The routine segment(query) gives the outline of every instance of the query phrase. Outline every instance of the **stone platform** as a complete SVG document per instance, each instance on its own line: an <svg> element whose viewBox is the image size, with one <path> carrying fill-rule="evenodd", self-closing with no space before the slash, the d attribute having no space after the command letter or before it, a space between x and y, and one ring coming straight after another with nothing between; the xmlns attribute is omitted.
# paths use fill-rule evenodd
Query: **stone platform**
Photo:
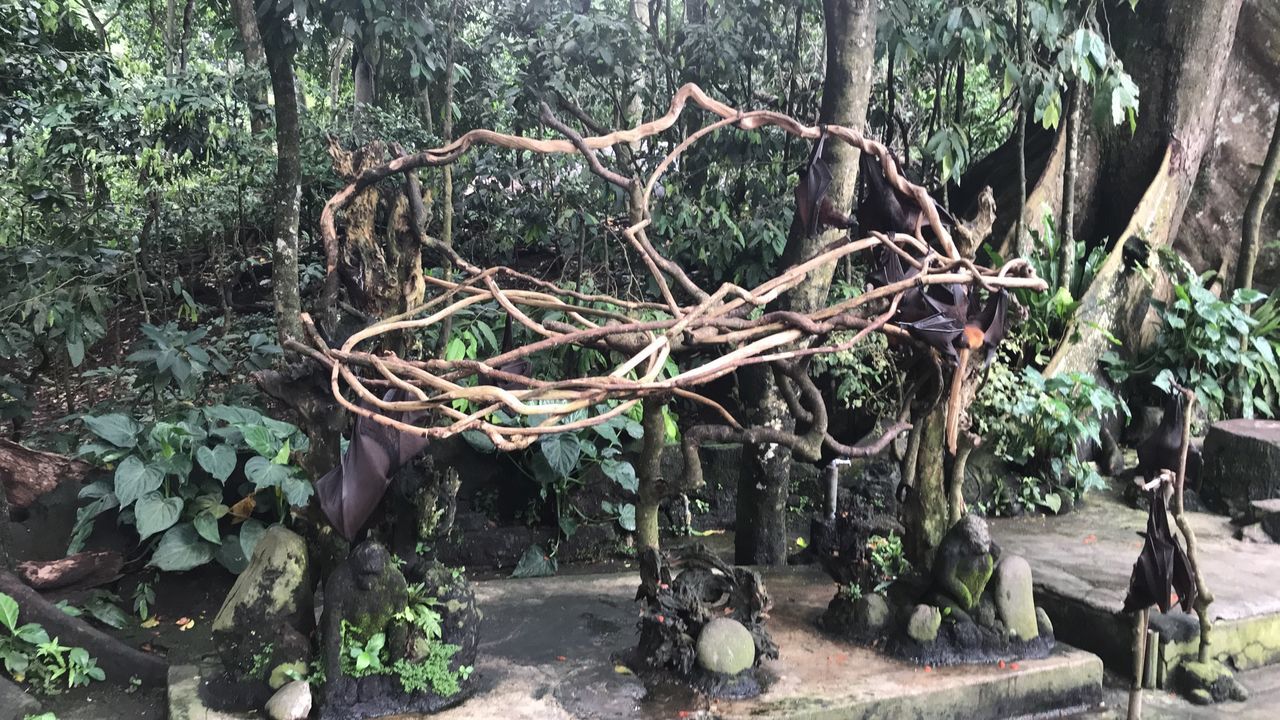
<svg viewBox="0 0 1280 720"><path fill-rule="evenodd" d="M834 641L820 634L813 624L835 590L829 580L815 569L800 569L765 572L766 583L775 601L769 627L781 649L781 659L765 665L773 680L764 694L755 700L709 702L678 686L646 689L638 678L616 664L617 656L635 642L638 607L632 600L638 580L635 573L476 582L477 599L485 614L478 667L478 694L460 707L432 717L443 720L637 718L729 718L846 719L896 717L984 719L1012 717L1095 705L1101 697L1102 663L1095 655L1063 647L1048 658L1000 668L996 665L928 669L892 660L873 652Z"/></svg>
<svg viewBox="0 0 1280 720"><path fill-rule="evenodd" d="M1004 551L1026 556L1034 569L1037 601L1050 616L1058 639L1101 656L1108 667L1126 675L1131 674L1131 619L1120 613L1132 568L1143 544L1138 532L1145 530L1146 512L1128 507L1111 494L1096 493L1067 516L991 520L991 534ZM1190 521L1197 535L1201 560L1216 601L1209 607L1214 620L1212 654L1238 670L1280 663L1280 544L1236 540L1227 517L1202 513L1190 513ZM1160 657L1156 678L1166 677L1184 655L1194 654L1199 637L1196 617L1174 609L1168 614L1152 613L1152 626L1160 632Z"/></svg>

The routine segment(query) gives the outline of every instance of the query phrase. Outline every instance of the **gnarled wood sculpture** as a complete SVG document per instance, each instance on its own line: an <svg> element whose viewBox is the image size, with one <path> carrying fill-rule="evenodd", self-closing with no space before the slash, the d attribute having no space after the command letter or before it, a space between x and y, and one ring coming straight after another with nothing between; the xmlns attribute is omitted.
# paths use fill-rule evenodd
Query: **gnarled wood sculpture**
<svg viewBox="0 0 1280 720"><path fill-rule="evenodd" d="M353 413L396 430L428 438L442 438L466 431L480 431L502 450L520 450L544 435L592 426L626 412L643 399L679 397L710 407L724 423L687 428L682 440L690 482L700 485L699 445L710 440L781 444L803 460L816 461L824 449L847 457L877 453L910 425L899 422L872 444L855 447L842 444L828 435L828 413L820 393L808 376L806 363L813 355L843 351L877 331L914 344L919 338L894 322L901 305L916 301L928 286L968 294L976 284L990 294L1013 288L1045 289L1026 262L1014 260L998 270L979 267L958 251L947 226L925 189L906 180L886 147L850 128L831 125L814 127L773 111L739 111L713 99L692 83L679 89L665 115L632 129L584 138L557 120L544 103L541 119L568 139L536 139L477 129L442 147L400 156L380 166L368 168L329 200L321 216L330 300L336 298L339 240L335 217L364 190L393 175L453 163L478 143L538 153L578 153L597 176L628 191L640 219L621 231L654 280L663 302L642 302L566 289L506 267L479 268L424 233L420 239L462 274L459 280L426 277L430 298L421 307L368 326L334 349L325 343L309 317L303 317L312 345L291 341L288 345L331 368L331 389L338 403ZM751 290L727 283L710 293L697 285L681 267L660 253L646 235L656 182L693 143L726 126L749 132L772 126L806 140L842 141L875 156L889 186L919 207L913 234L875 232L863 239L845 238ZM368 347L387 333L420 332L471 306L495 301L510 317L541 339L485 360L407 359ZM898 258L907 271L859 295L808 313L761 310L817 268L858 252L872 250ZM769 363L791 386L788 400L805 428L793 433L769 427L745 427L725 408L694 389L748 364ZM618 144L637 142L671 129L689 101L719 118L684 137L652 171L643 186L603 166L595 151ZM589 346L625 357L606 375L548 380L520 376L505 370L513 363L565 345ZM704 360L665 378L662 371L669 356L695 349ZM948 418L952 438L961 410L954 400ZM830 338L837 331L856 331L852 338L838 342ZM962 384L965 372L954 372L952 384ZM396 401L383 399L388 390L398 390ZM953 386L950 398L962 397Z"/></svg>

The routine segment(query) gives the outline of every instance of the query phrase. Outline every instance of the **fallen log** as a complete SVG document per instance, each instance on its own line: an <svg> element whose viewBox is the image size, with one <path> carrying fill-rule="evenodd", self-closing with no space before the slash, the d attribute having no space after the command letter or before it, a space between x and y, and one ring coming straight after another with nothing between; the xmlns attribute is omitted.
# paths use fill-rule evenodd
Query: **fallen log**
<svg viewBox="0 0 1280 720"><path fill-rule="evenodd" d="M113 551L92 551L79 553L52 561L29 561L18 563L15 568L16 573L26 584L40 591L87 589L108 583L120 577L124 557Z"/></svg>
<svg viewBox="0 0 1280 720"><path fill-rule="evenodd" d="M62 645L83 648L95 659L106 675L106 680L127 687L131 686L131 678L137 677L144 686L161 687L167 683L168 664L164 658L133 648L82 620L71 616L28 586L16 574L0 570L0 591L13 597L19 605L19 618L22 623L33 622L42 626L51 637L56 637Z"/></svg>
<svg viewBox="0 0 1280 720"><path fill-rule="evenodd" d="M0 479L11 508L22 509L30 506L41 496L51 491L64 482L83 482L92 468L89 464L66 456L30 449L8 440L0 439Z"/></svg>

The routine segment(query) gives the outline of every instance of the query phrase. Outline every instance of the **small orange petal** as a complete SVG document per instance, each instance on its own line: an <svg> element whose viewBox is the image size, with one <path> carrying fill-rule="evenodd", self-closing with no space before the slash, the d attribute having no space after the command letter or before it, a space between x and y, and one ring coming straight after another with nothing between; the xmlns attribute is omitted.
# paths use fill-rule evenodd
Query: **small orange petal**
<svg viewBox="0 0 1280 720"><path fill-rule="evenodd" d="M556 657L557 661L563 662L567 660L566 656L561 655Z"/></svg>
<svg viewBox="0 0 1280 720"><path fill-rule="evenodd" d="M1013 670L1018 670L1020 665L1016 662L1010 664L1010 669Z"/></svg>
<svg viewBox="0 0 1280 720"><path fill-rule="evenodd" d="M924 668L924 672L928 673L933 671L933 669L931 665L925 665Z"/></svg>

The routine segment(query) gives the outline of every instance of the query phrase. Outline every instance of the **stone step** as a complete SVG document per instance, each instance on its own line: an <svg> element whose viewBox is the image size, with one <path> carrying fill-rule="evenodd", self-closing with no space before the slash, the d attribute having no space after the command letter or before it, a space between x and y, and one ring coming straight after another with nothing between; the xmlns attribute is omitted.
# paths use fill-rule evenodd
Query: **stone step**
<svg viewBox="0 0 1280 720"><path fill-rule="evenodd" d="M1061 517L1033 517L995 520L990 523L993 537L1004 550L1027 557L1034 569L1037 603L1047 611L1059 640L1097 654L1111 669L1125 676L1131 675L1132 618L1120 613L1132 569L1143 544L1138 532L1145 529L1146 511L1130 508L1109 494L1094 494L1074 512ZM1280 583L1280 544L1237 541L1233 536L1235 530L1226 517L1202 513L1188 513L1197 536L1201 561L1216 601L1209 607L1214 620L1212 647L1214 657L1240 670L1280 663ZM1169 677L1183 658L1194 654L1198 645L1198 623L1195 617L1175 609L1165 616L1154 610L1151 625L1161 634L1156 677Z"/></svg>

